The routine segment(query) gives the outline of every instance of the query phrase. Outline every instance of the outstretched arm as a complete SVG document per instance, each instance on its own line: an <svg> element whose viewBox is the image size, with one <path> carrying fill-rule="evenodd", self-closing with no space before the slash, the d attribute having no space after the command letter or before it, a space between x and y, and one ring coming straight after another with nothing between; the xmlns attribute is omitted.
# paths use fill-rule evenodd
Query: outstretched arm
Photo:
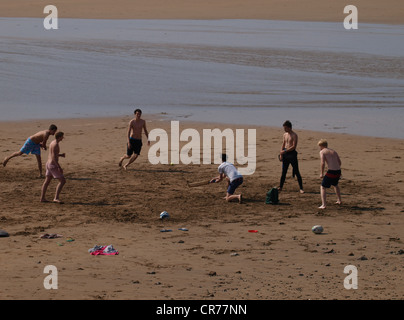
<svg viewBox="0 0 404 320"><path fill-rule="evenodd" d="M211 183L216 183L220 182L225 178L225 174L221 173L220 175L216 177L211 180Z"/></svg>

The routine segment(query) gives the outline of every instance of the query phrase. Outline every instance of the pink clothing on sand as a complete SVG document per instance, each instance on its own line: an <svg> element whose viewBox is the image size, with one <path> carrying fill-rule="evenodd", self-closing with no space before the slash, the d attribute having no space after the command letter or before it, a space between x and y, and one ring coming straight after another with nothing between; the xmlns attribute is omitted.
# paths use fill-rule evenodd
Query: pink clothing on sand
<svg viewBox="0 0 404 320"><path fill-rule="evenodd" d="M92 248L89 250L88 251L91 255L96 256L114 256L119 254L118 250L115 250L111 243L109 246L99 246L97 245Z"/></svg>
<svg viewBox="0 0 404 320"><path fill-rule="evenodd" d="M104 246L97 245L93 247L95 248L90 249L89 251L91 255L118 255L119 253L112 245Z"/></svg>

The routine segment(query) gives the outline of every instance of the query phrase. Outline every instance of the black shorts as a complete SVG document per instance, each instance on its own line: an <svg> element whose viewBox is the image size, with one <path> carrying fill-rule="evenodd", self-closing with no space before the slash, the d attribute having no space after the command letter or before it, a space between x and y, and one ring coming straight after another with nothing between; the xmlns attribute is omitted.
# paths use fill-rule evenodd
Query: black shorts
<svg viewBox="0 0 404 320"><path fill-rule="evenodd" d="M341 175L341 170L328 170L325 176L324 177L321 185L325 188L330 188L332 184L332 186L337 186Z"/></svg>
<svg viewBox="0 0 404 320"><path fill-rule="evenodd" d="M243 182L243 178L242 177L234 180L229 184L227 191L228 194L233 195L235 191Z"/></svg>
<svg viewBox="0 0 404 320"><path fill-rule="evenodd" d="M140 155L140 153L142 146L142 141L143 140L139 139L130 138L130 145L128 149L127 147L127 155L130 156L134 153L135 154Z"/></svg>

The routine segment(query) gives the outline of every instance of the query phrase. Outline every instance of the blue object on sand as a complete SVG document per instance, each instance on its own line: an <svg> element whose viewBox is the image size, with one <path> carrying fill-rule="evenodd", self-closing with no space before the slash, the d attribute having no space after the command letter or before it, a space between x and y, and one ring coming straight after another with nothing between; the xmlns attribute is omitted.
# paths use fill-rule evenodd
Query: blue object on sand
<svg viewBox="0 0 404 320"><path fill-rule="evenodd" d="M6 231L2 230L0 230L0 237L9 237L9 235Z"/></svg>

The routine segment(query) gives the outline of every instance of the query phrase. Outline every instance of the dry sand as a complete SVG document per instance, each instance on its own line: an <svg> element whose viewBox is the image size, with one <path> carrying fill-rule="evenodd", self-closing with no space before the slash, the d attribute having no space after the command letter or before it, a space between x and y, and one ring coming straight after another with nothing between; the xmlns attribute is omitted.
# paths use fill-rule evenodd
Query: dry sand
<svg viewBox="0 0 404 320"><path fill-rule="evenodd" d="M48 0L32 0L30 1L3 1L0 5L0 17L36 17L43 18L47 15L43 13L45 6L51 4L57 7L60 18L126 19L260 19L304 21L325 21L342 22L347 15L343 13L344 7L350 4L355 5L358 9L359 23L373 23L404 24L403 8L404 4L402 0L357 0L353 2L338 0L255 0L213 0L202 1L196 0L151 0L147 1L141 0L118 0L114 1L106 0L55 0L50 3Z"/></svg>
<svg viewBox="0 0 404 320"><path fill-rule="evenodd" d="M31 155L12 159L5 168L0 167L0 228L9 232L11 237L0 239L0 299L259 299L402 299L404 291L403 273L404 227L403 175L404 141L295 130L299 135L299 162L306 194L299 194L298 185L289 172L278 206L264 204L266 192L279 183L281 165L277 158L283 132L281 128L257 127L257 169L238 190L244 194L244 204L224 203L225 183L189 189L185 182L214 177L217 172L217 165L150 165L147 155L149 148L145 143L140 157L126 172L118 167L119 158L125 151L126 127L130 117L107 119L82 119L0 123L0 154L2 158L19 149L29 135L55 122L66 137L61 144L61 151L66 153L66 159L60 158L68 181L61 195L64 204L39 203L42 180L37 178L36 158ZM321 138L328 138L331 147L338 151L342 159L343 177L340 183L344 205L334 205L335 197L331 189L328 195L329 207L324 211L316 209L320 204L319 160L317 142ZM46 290L43 285L45 265L55 265L59 273L58 290ZM347 264L358 267L358 290L344 289L344 268ZM110 244L120 251L118 256L91 256L87 250L94 246ZM162 128L169 132L170 122L144 115L150 129ZM226 128L230 126L180 122L180 128ZM314 235L310 228L317 224L325 226L324 234ZM63 234L60 239L39 239L45 233ZM159 215L165 209L171 216L170 220L161 223ZM48 191L50 199L56 185L55 180ZM159 232L164 228L173 230L166 233ZM44 162L49 153L43 150ZM67 242L69 236L76 241ZM233 125L233 129L244 127ZM189 231L179 231L183 227Z"/></svg>

